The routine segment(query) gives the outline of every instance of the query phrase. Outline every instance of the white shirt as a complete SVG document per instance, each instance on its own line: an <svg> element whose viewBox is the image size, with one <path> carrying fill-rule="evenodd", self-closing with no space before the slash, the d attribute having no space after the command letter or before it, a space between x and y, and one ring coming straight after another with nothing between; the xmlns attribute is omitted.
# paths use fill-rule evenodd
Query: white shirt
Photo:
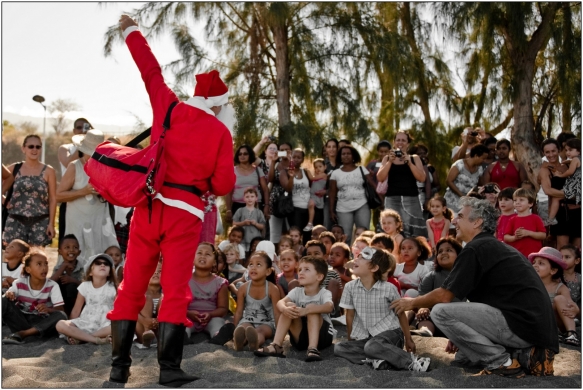
<svg viewBox="0 0 583 390"><path fill-rule="evenodd" d="M331 173L330 180L335 180L338 188L338 199L336 207L337 212L347 213L357 210L366 204L367 204L367 200L364 186L365 182L362 175L366 176L370 172L364 167L357 166L356 169L350 172L345 172L340 169L336 169Z"/></svg>

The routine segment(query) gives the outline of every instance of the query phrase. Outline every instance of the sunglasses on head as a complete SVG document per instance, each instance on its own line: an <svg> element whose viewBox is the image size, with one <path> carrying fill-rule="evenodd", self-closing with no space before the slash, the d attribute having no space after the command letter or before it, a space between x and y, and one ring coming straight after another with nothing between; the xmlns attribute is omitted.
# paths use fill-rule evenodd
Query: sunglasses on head
<svg viewBox="0 0 583 390"><path fill-rule="evenodd" d="M375 248L367 247L360 252L360 256L365 260L369 261L372 260L373 255L375 254L377 250Z"/></svg>
<svg viewBox="0 0 583 390"><path fill-rule="evenodd" d="M38 149L38 150L42 149L42 145L27 145L27 148L30 149Z"/></svg>
<svg viewBox="0 0 583 390"><path fill-rule="evenodd" d="M97 260L92 264L99 266L103 265L108 266L110 266L109 262L105 260Z"/></svg>

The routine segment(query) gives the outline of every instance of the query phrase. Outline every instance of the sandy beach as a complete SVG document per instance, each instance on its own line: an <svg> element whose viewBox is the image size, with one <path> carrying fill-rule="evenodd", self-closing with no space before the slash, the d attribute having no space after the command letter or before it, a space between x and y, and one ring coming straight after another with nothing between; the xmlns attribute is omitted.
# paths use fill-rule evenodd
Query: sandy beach
<svg viewBox="0 0 583 390"><path fill-rule="evenodd" d="M290 388L294 387L341 388L365 388L372 387L417 388L441 387L452 388L520 387L533 388L581 388L581 349L562 346L554 362L555 376L542 378L529 376L523 379L509 379L493 376L472 377L480 370L451 366L453 356L443 352L447 341L443 338L426 338L414 336L418 355L431 358L430 372L416 373L405 371L375 371L367 366L354 365L333 355L333 347L322 351L323 362L304 363L305 353L291 350L287 338L284 344L287 359L257 358L250 351L234 352L232 341L221 347L207 343L208 336L198 333L184 348L183 370L202 378L182 387L189 388L228 388L233 387L256 388ZM2 346L2 388L79 388L120 387L124 386L108 382L111 358L111 347L88 344L70 346L62 339L42 339L33 336L24 346L10 345ZM132 349L132 374L126 388L158 387L158 367L155 349L138 349L135 345ZM335 325L339 333L335 342L346 340L346 327ZM51 271L56 261L56 249L47 249ZM2 338L10 333L8 327L2 326Z"/></svg>

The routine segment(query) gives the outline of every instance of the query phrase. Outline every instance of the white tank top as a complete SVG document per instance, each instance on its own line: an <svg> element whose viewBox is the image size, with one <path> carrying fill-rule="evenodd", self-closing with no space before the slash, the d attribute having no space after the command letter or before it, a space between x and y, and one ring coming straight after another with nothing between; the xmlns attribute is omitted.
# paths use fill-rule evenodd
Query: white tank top
<svg viewBox="0 0 583 390"><path fill-rule="evenodd" d="M304 169L302 169L302 178L298 179L294 176L294 182L292 195L293 205L298 208L307 209L310 196L310 190L309 181L307 177Z"/></svg>

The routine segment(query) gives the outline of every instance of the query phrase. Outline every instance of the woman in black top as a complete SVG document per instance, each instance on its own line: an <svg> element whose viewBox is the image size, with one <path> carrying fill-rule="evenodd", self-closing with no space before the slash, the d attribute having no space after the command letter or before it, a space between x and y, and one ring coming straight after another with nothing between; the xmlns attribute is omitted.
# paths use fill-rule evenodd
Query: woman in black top
<svg viewBox="0 0 583 390"><path fill-rule="evenodd" d="M382 165L377 174L377 180L380 182L388 178L388 189L385 198L385 209L392 209L397 211L401 216L403 223L403 233L406 237L415 236L427 236L426 227L418 197L417 181L424 182L427 177L420 158L416 155L411 155L407 154L408 147L412 139L407 132L401 130L396 133L394 141L394 149L390 151L388 155L383 158Z"/></svg>
<svg viewBox="0 0 583 390"><path fill-rule="evenodd" d="M339 167L339 163L337 163L338 143L336 139L333 138L326 141L325 146L326 155L325 162L326 167L325 171L328 176L328 181L331 172ZM329 197L327 193L324 198L323 218L324 220L323 225L329 230L331 229L332 225L330 218L329 209ZM329 181L326 188L329 189Z"/></svg>

